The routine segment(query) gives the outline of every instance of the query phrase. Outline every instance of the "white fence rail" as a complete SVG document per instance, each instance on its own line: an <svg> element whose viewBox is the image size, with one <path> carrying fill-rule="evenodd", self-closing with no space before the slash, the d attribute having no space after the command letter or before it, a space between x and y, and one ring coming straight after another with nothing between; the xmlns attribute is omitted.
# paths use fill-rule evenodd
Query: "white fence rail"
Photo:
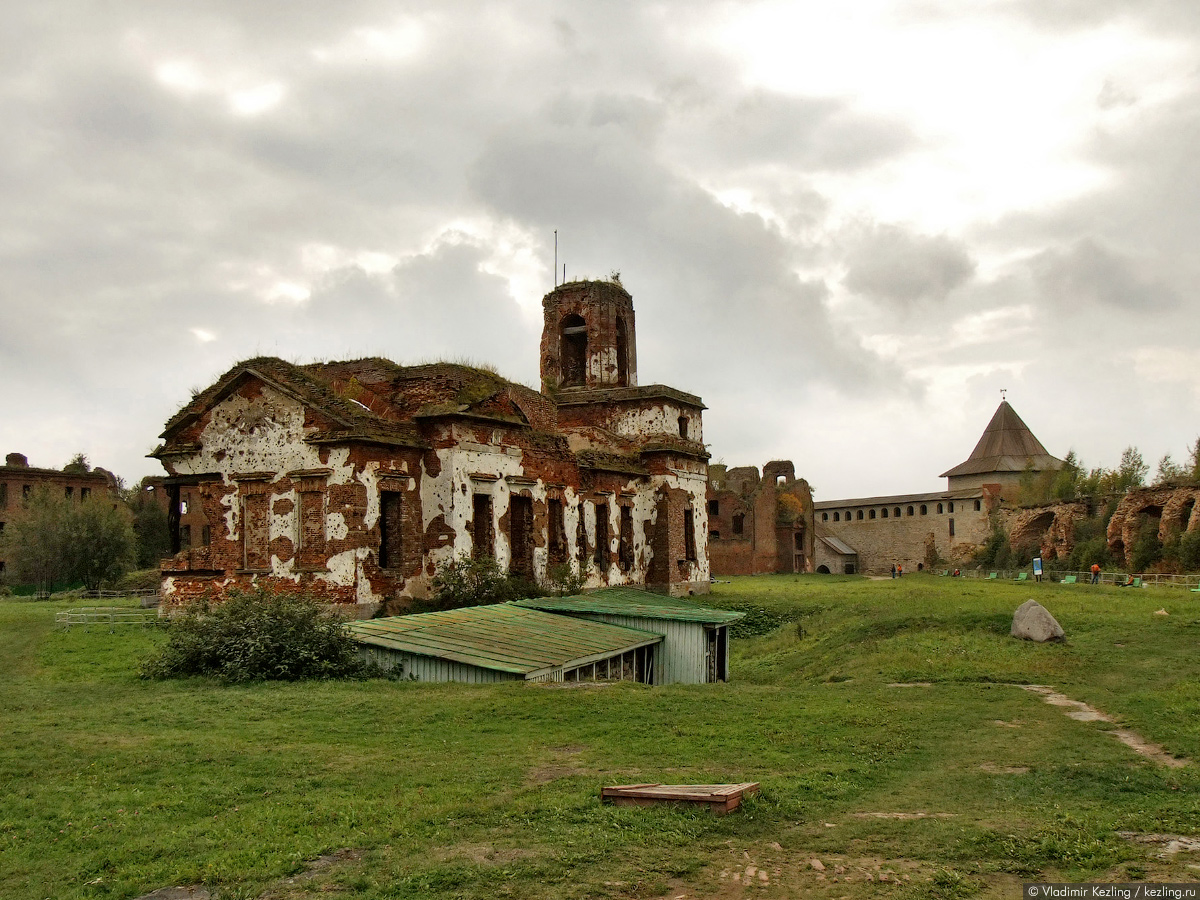
<svg viewBox="0 0 1200 900"><path fill-rule="evenodd" d="M157 610L138 609L125 607L82 607L56 613L55 624L67 630L74 625L108 625L111 632L116 626L133 625L147 626L160 624L160 617Z"/></svg>

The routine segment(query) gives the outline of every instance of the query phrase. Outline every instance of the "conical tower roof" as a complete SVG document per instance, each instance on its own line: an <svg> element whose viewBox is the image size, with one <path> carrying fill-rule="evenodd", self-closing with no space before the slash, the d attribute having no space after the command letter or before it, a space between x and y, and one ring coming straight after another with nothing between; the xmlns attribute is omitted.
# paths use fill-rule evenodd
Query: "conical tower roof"
<svg viewBox="0 0 1200 900"><path fill-rule="evenodd" d="M1023 472L1028 462L1036 472L1061 468L1062 461L1050 455L1006 400L1003 399L968 459L938 477L974 475L996 472Z"/></svg>

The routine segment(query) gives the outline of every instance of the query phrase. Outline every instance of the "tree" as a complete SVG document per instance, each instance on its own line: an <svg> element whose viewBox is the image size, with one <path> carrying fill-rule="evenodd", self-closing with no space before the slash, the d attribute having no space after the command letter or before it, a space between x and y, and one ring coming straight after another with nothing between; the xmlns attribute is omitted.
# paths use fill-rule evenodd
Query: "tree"
<svg viewBox="0 0 1200 900"><path fill-rule="evenodd" d="M170 556L170 536L166 510L156 497L161 492L144 480L126 493L126 500L133 513L133 527L136 538L137 567L141 569L157 568L163 558Z"/></svg>
<svg viewBox="0 0 1200 900"><path fill-rule="evenodd" d="M42 486L32 493L27 502L9 521L3 534L3 547L11 582L19 584L33 584L38 591L51 592L56 585L64 585L68 579L63 551L64 522L70 510L70 503L60 494L51 494L48 487Z"/></svg>
<svg viewBox="0 0 1200 900"><path fill-rule="evenodd" d="M1184 466L1174 462L1170 453L1168 451L1159 461L1155 478L1155 484L1163 484L1183 479L1188 474Z"/></svg>
<svg viewBox="0 0 1200 900"><path fill-rule="evenodd" d="M1144 485L1149 468L1138 450L1132 446L1128 446L1123 452L1117 469L1105 473L1104 487L1111 492L1120 493Z"/></svg>
<svg viewBox="0 0 1200 900"><path fill-rule="evenodd" d="M1054 499L1065 500L1074 499L1079 491L1079 484L1085 468L1072 448L1067 454L1063 462L1063 466L1055 473L1052 483L1051 493Z"/></svg>
<svg viewBox="0 0 1200 900"><path fill-rule="evenodd" d="M64 472L72 474L87 474L91 471L91 467L86 455L82 452L77 452L63 468Z"/></svg>
<svg viewBox="0 0 1200 900"><path fill-rule="evenodd" d="M135 562L135 544L133 530L127 513L107 497L96 495L71 506L64 520L62 544L65 566L73 581L82 581L86 589L92 591L99 590L101 585L119 578Z"/></svg>
<svg viewBox="0 0 1200 900"><path fill-rule="evenodd" d="M1190 471L1189 473L1192 480L1196 481L1200 481L1200 437L1197 437L1196 441L1189 449L1189 462L1187 467Z"/></svg>
<svg viewBox="0 0 1200 900"><path fill-rule="evenodd" d="M105 496L97 496L76 504L42 486L33 494L28 503L8 524L4 533L5 556L12 570L12 580L18 583L32 584L40 591L52 592L56 587L81 581L88 590L97 590L104 583L119 577L133 561L133 533L127 514Z"/></svg>

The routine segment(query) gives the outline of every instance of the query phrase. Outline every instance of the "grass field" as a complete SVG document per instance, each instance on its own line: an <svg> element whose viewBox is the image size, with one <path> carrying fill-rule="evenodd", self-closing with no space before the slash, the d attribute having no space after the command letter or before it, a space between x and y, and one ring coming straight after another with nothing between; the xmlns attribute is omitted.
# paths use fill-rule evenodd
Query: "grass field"
<svg viewBox="0 0 1200 900"><path fill-rule="evenodd" d="M717 584L711 602L751 612L732 652L732 684L705 686L457 686L380 681L227 687L204 681L142 682L135 663L163 639L160 630L54 629L55 603L0 601L0 898L133 898L165 886L202 884L222 898L396 898L1017 897L1022 880L1198 880L1200 851L1166 852L1150 835L1200 836L1200 763L1172 768L1142 757L1106 732L1131 728L1177 757L1200 762L1200 603L1186 591L998 584L917 575L887 582L850 578L771 576ZM734 815L600 806L601 785L640 781L691 782L760 781L763 791ZM1046 604L1068 631L1066 644L1037 646L1007 637L1013 609L1031 596ZM1045 683L1112 716L1114 723L1077 721L1016 684Z"/></svg>

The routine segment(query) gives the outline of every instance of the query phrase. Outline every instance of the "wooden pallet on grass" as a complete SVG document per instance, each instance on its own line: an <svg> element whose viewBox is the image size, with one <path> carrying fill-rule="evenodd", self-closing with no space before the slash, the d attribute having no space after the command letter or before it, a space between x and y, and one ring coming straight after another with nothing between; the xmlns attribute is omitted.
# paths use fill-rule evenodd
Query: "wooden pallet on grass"
<svg viewBox="0 0 1200 900"><path fill-rule="evenodd" d="M760 784L755 783L693 785L673 785L650 783L603 787L601 793L602 801L620 805L650 805L664 803L677 803L699 805L706 805L714 815L725 815L740 806L743 796L758 792Z"/></svg>

